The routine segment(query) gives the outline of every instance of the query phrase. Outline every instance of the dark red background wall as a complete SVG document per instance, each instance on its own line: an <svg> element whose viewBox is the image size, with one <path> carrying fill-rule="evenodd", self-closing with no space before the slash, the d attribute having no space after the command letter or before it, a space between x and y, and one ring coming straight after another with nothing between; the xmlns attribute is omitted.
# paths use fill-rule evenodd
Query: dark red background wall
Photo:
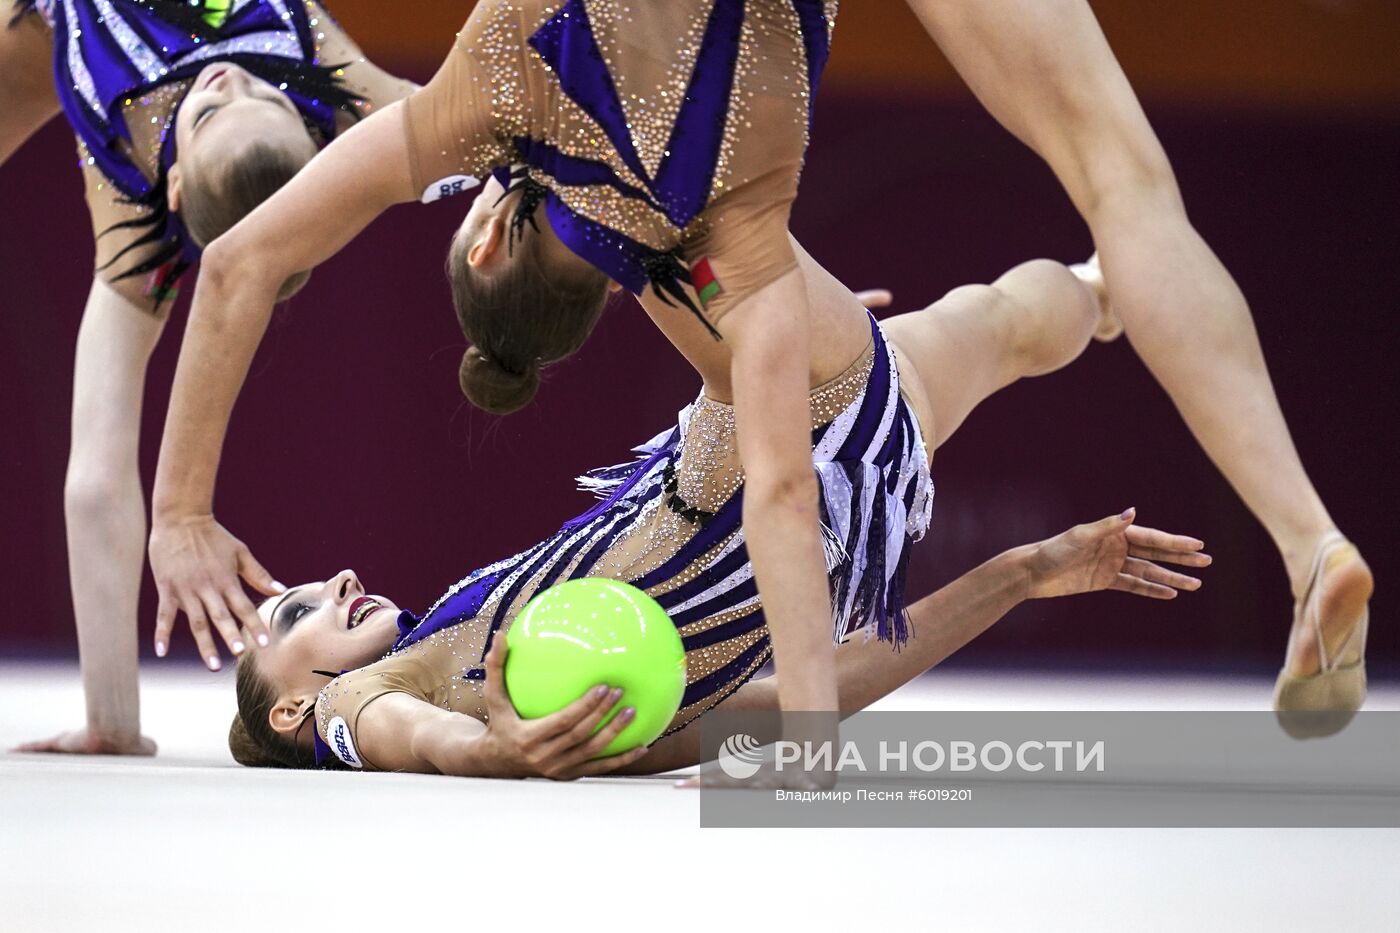
<svg viewBox="0 0 1400 933"><path fill-rule="evenodd" d="M463 403L454 379L462 348L441 270L446 241L466 202L394 210L316 277L273 326L237 410L222 469L217 513L288 584L354 566L372 588L420 609L465 571L533 542L589 503L570 483L582 469L626 459L629 448L668 424L699 388L696 380L630 301L616 303L586 350L552 371L535 407L505 419L491 419ZM1392 547L1400 236L1400 77L1369 52L1379 28L1400 42L1388 6L1342 4L1327 45L1291 65L1259 44L1294 42L1293 31L1238 22L1239 68L1218 63L1219 29L1182 27L1169 50L1142 38L1161 18L1139 3L1097 4L1122 55L1175 162L1192 216L1249 295L1280 395L1308 467L1339 524L1365 549L1379 580L1372 640L1373 675L1400 672L1392 582L1400 573ZM999 550L1135 504L1143 522L1203 536L1217 560L1204 591L1164 605L1113 594L1027 605L963 655L963 662L1215 667L1266 671L1279 663L1291 611L1284 575L1266 536L1215 471L1125 342L1092 348L1067 371L1013 387L978 411L933 462L937 493L932 534L916 555L910 592L920 594ZM878 41L882 24L902 56L916 55L896 6L847 6L793 225L806 246L852 287L890 286L900 312L924 305L957 284L986 280L1027 257L1083 258L1089 238L1048 171L951 84L930 46L927 83L870 81L889 66ZM0 653L73 653L61 513L73 345L88 284L91 250L69 136L55 123L0 170L0 471L0 573L10 606L0 622ZM414 36L464 17L467 5L431 4L402 38L350 1L343 15L371 52L423 80L434 67ZM141 463L150 477L185 315L181 306L151 366ZM1317 4L1288 4L1301 29L1322 15ZM143 642L148 641L155 603L149 581L142 607Z"/></svg>

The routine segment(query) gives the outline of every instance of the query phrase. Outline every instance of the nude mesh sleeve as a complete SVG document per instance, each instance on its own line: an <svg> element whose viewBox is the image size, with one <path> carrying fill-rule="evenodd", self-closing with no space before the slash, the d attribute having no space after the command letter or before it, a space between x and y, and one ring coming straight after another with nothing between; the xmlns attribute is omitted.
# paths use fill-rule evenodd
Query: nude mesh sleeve
<svg viewBox="0 0 1400 933"><path fill-rule="evenodd" d="M316 704L316 726L322 740L330 747L333 754L350 767L368 771L383 770L374 764L374 749L362 746L358 739L358 722L365 708L376 699L392 693L404 693L424 701L431 691L431 673L418 659L395 655L365 667L345 673L336 678L321 691Z"/></svg>
<svg viewBox="0 0 1400 933"><path fill-rule="evenodd" d="M85 197L94 236L94 274L131 301L156 305L156 300L149 292L148 275L118 278L125 272L152 258L160 248L160 243L134 245L151 230L146 226L120 226L127 222L145 220L150 214L149 209L128 202L100 169L89 163L89 153L80 139L77 144Z"/></svg>
<svg viewBox="0 0 1400 933"><path fill-rule="evenodd" d="M425 203L468 190L474 186L462 177L484 180L492 167L510 162L510 151L496 136L491 86L485 71L466 48L473 24L469 21L435 76L404 102L404 125L411 166L414 188Z"/></svg>

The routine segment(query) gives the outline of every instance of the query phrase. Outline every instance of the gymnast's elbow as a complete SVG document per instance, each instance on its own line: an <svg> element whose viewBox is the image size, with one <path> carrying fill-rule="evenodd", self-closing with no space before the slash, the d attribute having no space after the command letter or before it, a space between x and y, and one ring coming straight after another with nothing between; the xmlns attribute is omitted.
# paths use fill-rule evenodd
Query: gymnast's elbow
<svg viewBox="0 0 1400 933"><path fill-rule="evenodd" d="M461 714L436 711L435 715L419 719L408 728L407 752L397 770L470 777L490 775L482 738L486 728L475 719Z"/></svg>
<svg viewBox="0 0 1400 933"><path fill-rule="evenodd" d="M277 250L264 240L243 236L234 228L212 241L201 251L198 292L222 299L221 306L234 296L245 295L251 296L254 291L265 291L273 295L291 273L281 269Z"/></svg>

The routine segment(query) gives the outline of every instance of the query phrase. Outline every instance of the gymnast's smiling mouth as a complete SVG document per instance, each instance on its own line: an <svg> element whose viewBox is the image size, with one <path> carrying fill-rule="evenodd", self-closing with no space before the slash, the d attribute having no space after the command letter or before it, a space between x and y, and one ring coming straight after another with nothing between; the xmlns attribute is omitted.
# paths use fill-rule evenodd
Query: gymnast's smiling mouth
<svg viewBox="0 0 1400 933"><path fill-rule="evenodd" d="M366 596L360 596L350 604L346 626L347 631L355 629L376 612L387 607L372 597Z"/></svg>

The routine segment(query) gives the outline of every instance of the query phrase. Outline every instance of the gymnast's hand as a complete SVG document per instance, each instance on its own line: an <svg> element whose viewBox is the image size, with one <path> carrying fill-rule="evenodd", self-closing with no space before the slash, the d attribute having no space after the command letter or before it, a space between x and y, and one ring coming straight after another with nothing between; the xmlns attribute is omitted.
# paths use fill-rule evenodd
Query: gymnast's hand
<svg viewBox="0 0 1400 933"><path fill-rule="evenodd" d="M148 553L160 596L154 648L158 656L165 657L177 614L183 612L187 617L199 651L209 669L217 672L222 665L219 651L210 630L211 623L236 657L244 651L243 631L263 645L268 644L269 630L240 584L240 577L261 594L271 596L284 592L286 587L274 580L239 539L235 538L210 515L153 524Z"/></svg>
<svg viewBox="0 0 1400 933"><path fill-rule="evenodd" d="M1183 590L1194 591L1202 584L1198 578L1163 568L1158 561L1196 568L1208 566L1213 558L1203 552L1203 541L1134 525L1135 509L1130 509L1091 524L1078 525L1052 538L1017 550L1027 573L1027 598L1044 598L1112 589L1156 599L1173 599Z"/></svg>
<svg viewBox="0 0 1400 933"><path fill-rule="evenodd" d="M88 755L154 756L158 747L153 740L143 735L124 737L106 737L89 728L85 728L62 733L49 739L26 742L12 748L12 752Z"/></svg>
<svg viewBox="0 0 1400 933"><path fill-rule="evenodd" d="M617 703L623 691L599 684L559 712L538 719L522 720L511 703L504 684L504 666L508 650L504 635L497 636L486 656L484 694L488 714L487 731L481 741L489 777L544 777L559 781L604 774L637 761L649 750L645 745L605 758L595 758L631 721L636 711L626 707L599 730L598 726Z"/></svg>

